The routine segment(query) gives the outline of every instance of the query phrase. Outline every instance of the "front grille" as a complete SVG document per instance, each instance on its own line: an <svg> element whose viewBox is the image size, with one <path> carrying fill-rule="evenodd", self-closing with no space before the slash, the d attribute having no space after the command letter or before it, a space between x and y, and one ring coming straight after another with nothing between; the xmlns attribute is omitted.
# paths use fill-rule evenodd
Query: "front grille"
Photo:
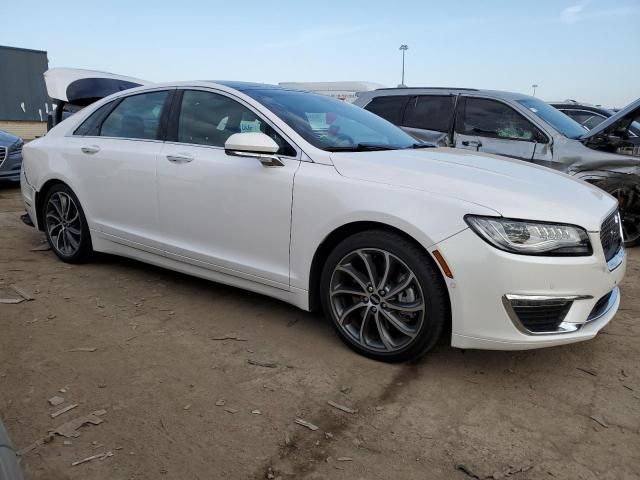
<svg viewBox="0 0 640 480"><path fill-rule="evenodd" d="M0 147L0 165L1 167L6 158L7 154L7 148L5 147Z"/></svg>
<svg viewBox="0 0 640 480"><path fill-rule="evenodd" d="M566 316L573 302L571 300L557 299L549 300L511 300L511 306L518 319L524 328L531 332L537 333L546 332L553 332L558 330L562 322Z"/></svg>
<svg viewBox="0 0 640 480"><path fill-rule="evenodd" d="M611 260L616 254L622 245L623 242L621 236L620 220L618 211L615 211L608 217L604 221L601 226L600 235L601 242L606 260L607 261Z"/></svg>

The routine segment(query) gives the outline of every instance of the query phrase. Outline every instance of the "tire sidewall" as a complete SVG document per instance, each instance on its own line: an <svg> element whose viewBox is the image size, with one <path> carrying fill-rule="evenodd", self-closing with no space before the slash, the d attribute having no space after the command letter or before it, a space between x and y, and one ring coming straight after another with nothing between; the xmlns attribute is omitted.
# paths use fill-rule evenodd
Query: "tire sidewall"
<svg viewBox="0 0 640 480"><path fill-rule="evenodd" d="M441 275L428 255L412 243L394 233L382 231L371 231L352 235L338 244L328 257L322 270L320 291L323 310L340 338L352 349L367 357L388 362L398 362L417 358L430 350L437 342L449 317L448 299ZM329 295L332 276L335 268L344 257L355 250L368 248L385 250L401 259L415 274L425 300L426 310L422 328L414 340L402 349L394 352L377 352L366 349L350 338L338 324Z"/></svg>
<svg viewBox="0 0 640 480"><path fill-rule="evenodd" d="M55 185L47 192L43 208L43 224L46 237L54 253L62 260L69 263L80 263L87 260L92 253L92 245L90 236L90 232L83 209L77 197L69 187L63 184ZM65 255L57 250L51 237L49 231L46 221L46 213L51 197L57 192L63 192L70 196L75 203L81 220L81 236L80 245L76 252L72 255Z"/></svg>

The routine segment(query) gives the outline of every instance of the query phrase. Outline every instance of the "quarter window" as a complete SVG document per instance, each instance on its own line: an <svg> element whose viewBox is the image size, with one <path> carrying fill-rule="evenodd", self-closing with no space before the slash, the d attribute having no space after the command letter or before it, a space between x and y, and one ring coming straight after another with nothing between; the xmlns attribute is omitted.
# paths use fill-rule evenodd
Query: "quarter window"
<svg viewBox="0 0 640 480"><path fill-rule="evenodd" d="M124 98L119 104L107 117L101 126L100 136L140 139L156 139L158 135L161 114L168 92L166 91L161 91L135 95Z"/></svg>
<svg viewBox="0 0 640 480"><path fill-rule="evenodd" d="M183 143L223 147L227 139L235 133L261 132L270 136L280 147L278 153L285 156L296 156L296 150L288 143L266 122L240 103L225 96L204 91L186 90L183 95L180 113L178 121L177 141Z"/></svg>
<svg viewBox="0 0 640 480"><path fill-rule="evenodd" d="M441 132L447 132L452 118L454 107L454 96L430 96L418 96L410 102L404 119L403 126Z"/></svg>
<svg viewBox="0 0 640 480"><path fill-rule="evenodd" d="M408 96L381 96L373 99L370 103L365 106L365 109L383 118L396 125L401 125L404 110L409 98Z"/></svg>
<svg viewBox="0 0 640 480"><path fill-rule="evenodd" d="M100 107L86 119L82 123L74 132L74 135L85 136L92 136L97 135L100 124L106 115L110 112L114 104L114 100ZM63 109L63 119L65 118Z"/></svg>
<svg viewBox="0 0 640 480"><path fill-rule="evenodd" d="M534 142L543 137L542 133L520 114L510 107L498 101L467 97L464 103L464 112L462 121L456 121L456 131L461 134Z"/></svg>

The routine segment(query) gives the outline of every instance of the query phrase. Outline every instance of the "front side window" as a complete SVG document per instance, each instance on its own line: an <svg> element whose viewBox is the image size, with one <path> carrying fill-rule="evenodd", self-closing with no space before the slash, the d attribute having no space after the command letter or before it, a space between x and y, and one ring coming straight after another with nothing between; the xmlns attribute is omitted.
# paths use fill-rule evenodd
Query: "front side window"
<svg viewBox="0 0 640 480"><path fill-rule="evenodd" d="M403 113L406 105L410 97L406 96L381 96L375 98L365 106L365 109L383 118L396 125L400 125L402 121Z"/></svg>
<svg viewBox="0 0 640 480"><path fill-rule="evenodd" d="M519 103L557 131L568 138L574 139L578 139L583 136L586 132L585 128L559 110L544 102L536 98L526 98L516 101Z"/></svg>
<svg viewBox="0 0 640 480"><path fill-rule="evenodd" d="M520 114L510 107L501 102L486 99L467 97L464 103L462 121L456 121L456 131L462 134L533 142L543 134L537 134L536 128Z"/></svg>
<svg viewBox="0 0 640 480"><path fill-rule="evenodd" d="M417 97L411 101L407 110L403 124L404 126L409 127L440 132L444 133L448 131L453 114L454 106L454 96L429 96L425 95Z"/></svg>
<svg viewBox="0 0 640 480"><path fill-rule="evenodd" d="M328 151L352 151L373 149L377 150L413 148L417 141L388 121L366 110L348 103L317 94L272 88L264 89L249 89L245 93L259 102L285 122L291 128L313 146Z"/></svg>
<svg viewBox="0 0 640 480"><path fill-rule="evenodd" d="M287 142L267 123L246 107L236 101L225 96L209 92L192 90L186 90L183 94L182 102L178 121L177 142L220 147L224 147L226 140L235 133L259 132L267 134L279 145L279 155L296 156L296 150Z"/></svg>
<svg viewBox="0 0 640 480"><path fill-rule="evenodd" d="M157 139L159 129L161 113L168 93L167 91L160 91L134 95L124 98L112 112L107 117L102 124L99 136L138 139Z"/></svg>

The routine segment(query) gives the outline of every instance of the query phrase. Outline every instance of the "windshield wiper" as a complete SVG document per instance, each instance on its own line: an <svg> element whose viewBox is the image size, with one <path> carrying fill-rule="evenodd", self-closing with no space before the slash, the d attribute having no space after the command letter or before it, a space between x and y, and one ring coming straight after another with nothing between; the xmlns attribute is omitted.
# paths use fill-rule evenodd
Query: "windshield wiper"
<svg viewBox="0 0 640 480"><path fill-rule="evenodd" d="M424 142L419 142L421 143L416 143L412 144L410 148L414 149L431 148L435 148L436 146L436 144Z"/></svg>
<svg viewBox="0 0 640 480"><path fill-rule="evenodd" d="M393 145L384 144L362 143L358 143L357 145L343 146L338 146L328 147L324 149L330 152L349 152L368 151L391 150L397 150L401 148Z"/></svg>

